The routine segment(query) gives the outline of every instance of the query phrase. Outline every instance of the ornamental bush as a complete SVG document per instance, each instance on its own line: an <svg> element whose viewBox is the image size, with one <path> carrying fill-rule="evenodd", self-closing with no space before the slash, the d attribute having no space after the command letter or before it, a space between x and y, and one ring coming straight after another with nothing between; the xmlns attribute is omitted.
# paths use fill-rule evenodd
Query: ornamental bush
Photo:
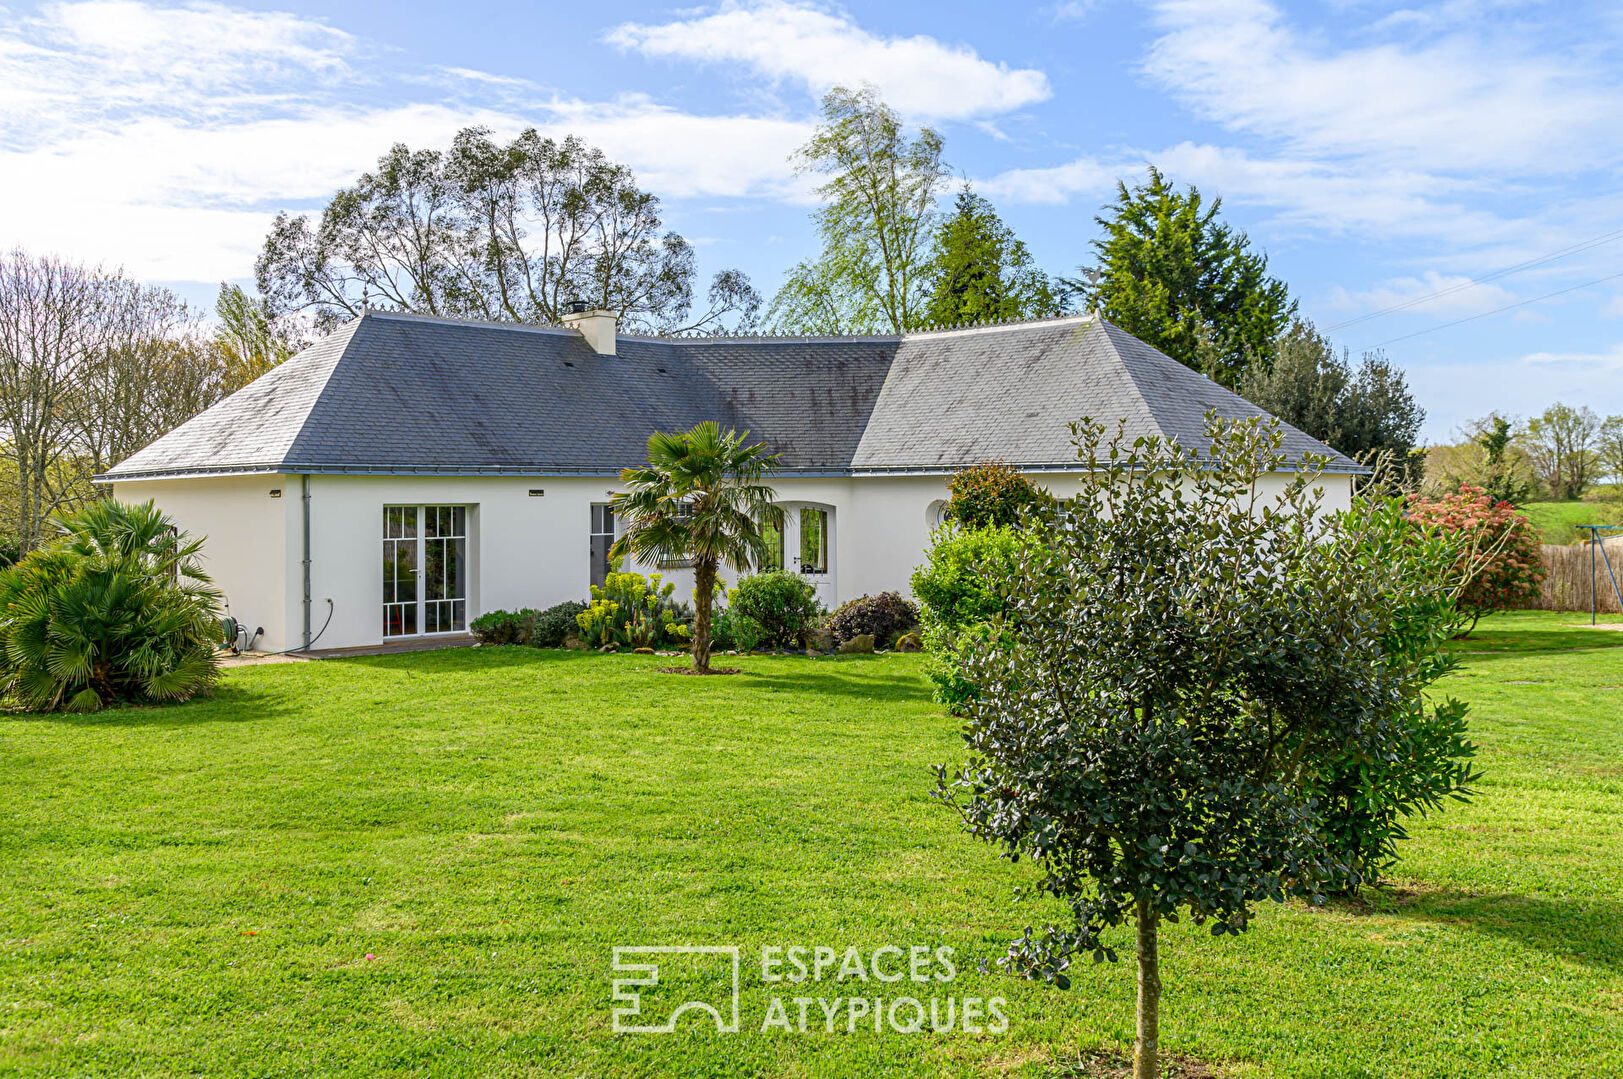
<svg viewBox="0 0 1623 1079"><path fill-rule="evenodd" d="M208 690L218 678L219 595L197 561L202 544L183 533L150 502L139 506L99 500L55 522L65 534L30 553L0 575L0 691L32 710L94 711L110 704L186 700Z"/></svg>
<svg viewBox="0 0 1623 1079"><path fill-rule="evenodd" d="M1454 605L1470 620L1459 636L1468 636L1482 616L1537 598L1544 575L1539 535L1531 522L1508 502L1492 500L1481 488L1463 484L1458 492L1436 497L1413 496L1408 505L1408 519L1416 524L1460 536L1459 558L1451 573L1459 589Z"/></svg>
<svg viewBox="0 0 1623 1079"><path fill-rule="evenodd" d="M662 575L654 574L646 578L635 572L608 573L602 586L591 586L592 602L575 616L582 641L589 646L652 647L687 644L691 632L692 610L673 599L674 584L663 581Z"/></svg>
<svg viewBox="0 0 1623 1079"><path fill-rule="evenodd" d="M759 645L765 647L783 647L802 646L821 613L814 587L799 574L779 570L744 577L728 594L728 608L734 617L748 619L759 631Z"/></svg>
<svg viewBox="0 0 1623 1079"><path fill-rule="evenodd" d="M1043 507L1052 500L1049 495L1011 465L996 461L986 461L955 473L949 483L950 496L945 511L946 519L968 529L1016 526L1026 512Z"/></svg>
<svg viewBox="0 0 1623 1079"><path fill-rule="evenodd" d="M1468 539L1460 532L1416 528L1405 516L1405 502L1397 497L1356 498L1351 509L1337 520L1329 540L1332 557L1345 565L1353 600L1379 641L1385 673L1397 690L1386 706L1380 747L1356 739L1335 747L1305 779L1305 788L1319 799L1322 836L1334 858L1352 871L1347 887L1374 882L1398 859L1397 842L1407 838L1404 820L1442 809L1448 800L1466 801L1479 774L1471 765L1476 749L1466 736L1467 705L1455 699L1429 700L1425 690L1456 667L1457 661L1441 647L1459 631L1465 617L1455 607L1451 578Z"/></svg>
<svg viewBox="0 0 1623 1079"><path fill-rule="evenodd" d="M828 618L825 624L836 645L863 634L871 635L879 646L886 646L899 636L915 628L919 622L918 608L910 601L893 590L875 595L865 595L848 601L835 610Z"/></svg>
<svg viewBox="0 0 1623 1079"><path fill-rule="evenodd" d="M541 611L531 608L489 611L470 623L470 631L483 643L489 645L513 644L541 648L560 648L566 637L581 631L576 617L590 608L588 604L573 600L560 603Z"/></svg>
<svg viewBox="0 0 1623 1079"><path fill-rule="evenodd" d="M712 614L712 632L714 648L721 650L753 651L760 646L763 638L761 627L751 618L727 607L717 607Z"/></svg>
<svg viewBox="0 0 1623 1079"><path fill-rule="evenodd" d="M588 609L588 604L579 601L569 600L554 605L540 612L531 612L527 636L523 642L534 647L549 648L561 647L567 637L579 633L578 615Z"/></svg>
<svg viewBox="0 0 1623 1079"><path fill-rule="evenodd" d="M495 610L481 615L470 623L469 629L484 645L526 644L529 619L538 613L532 609L522 609L517 611Z"/></svg>
<svg viewBox="0 0 1623 1079"><path fill-rule="evenodd" d="M961 656L965 650L981 647L988 623L1005 608L995 582L1010 576L1023 540L1015 529L995 527L970 531L948 527L935 531L924 563L915 570L911 580L912 592L918 598L927 651L926 673L934 686L936 699L957 713L974 693L974 687L963 675Z"/></svg>

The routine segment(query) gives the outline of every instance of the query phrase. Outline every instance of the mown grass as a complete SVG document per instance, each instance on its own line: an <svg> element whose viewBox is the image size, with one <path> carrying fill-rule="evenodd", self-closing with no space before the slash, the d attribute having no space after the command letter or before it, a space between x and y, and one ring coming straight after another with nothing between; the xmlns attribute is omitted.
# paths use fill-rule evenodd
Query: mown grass
<svg viewBox="0 0 1623 1079"><path fill-rule="evenodd" d="M1047 909L1011 907L1010 892L1027 874L961 834L952 816L929 800L929 764L958 757L954 722L928 703L916 657L746 658L737 678L675 678L652 671L664 659L486 649L237 670L213 700L88 717L0 717L0 1070L28 1074L819 1075L1052 1075L1081 1052L1129 1044L1133 1019L1131 966L1087 968L1067 993L975 969ZM1465 667L1445 688L1472 702L1484 776L1476 802L1418 824L1394 887L1357 906L1270 908L1239 940L1217 940L1186 924L1164 934L1164 1044L1241 1077L1612 1076L1623 1070L1623 634L1576 628L1574 615L1521 613L1489 619L1459 647ZM794 991L762 984L753 956L763 945L953 946L959 976L919 994L1007 998L1004 1034L825 1032L814 1006L809 1033L760 1032L770 995L897 996L895 986L826 981ZM744 956L741 1033L724 1036L693 1021L673 1036L612 1034L611 955L616 944L739 944ZM725 975L673 963L650 1005L725 988Z"/></svg>
<svg viewBox="0 0 1623 1079"><path fill-rule="evenodd" d="M1565 545L1587 538L1588 532L1580 532L1576 526L1589 524L1606 525L1623 524L1623 504L1616 501L1572 501L1531 502L1517 508L1528 517L1541 536L1543 543Z"/></svg>

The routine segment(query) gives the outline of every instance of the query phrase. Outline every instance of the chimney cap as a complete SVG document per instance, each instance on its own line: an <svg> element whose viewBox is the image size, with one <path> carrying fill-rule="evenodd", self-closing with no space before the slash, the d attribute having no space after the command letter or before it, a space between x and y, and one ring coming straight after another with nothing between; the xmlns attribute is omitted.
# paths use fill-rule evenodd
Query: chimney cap
<svg viewBox="0 0 1623 1079"><path fill-rule="evenodd" d="M584 300L572 300L567 305L568 314L584 314L590 309L590 305Z"/></svg>

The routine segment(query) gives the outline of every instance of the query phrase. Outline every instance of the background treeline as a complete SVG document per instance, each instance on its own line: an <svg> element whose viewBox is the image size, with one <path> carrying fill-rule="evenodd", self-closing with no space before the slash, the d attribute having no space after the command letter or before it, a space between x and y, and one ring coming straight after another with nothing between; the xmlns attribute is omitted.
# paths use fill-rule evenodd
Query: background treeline
<svg viewBox="0 0 1623 1079"><path fill-rule="evenodd" d="M1454 442L1425 450L1424 486L1431 491L1457 490L1462 483L1482 488L1492 497L1522 507L1539 527L1545 542L1565 544L1582 538L1573 525L1623 523L1623 414L1603 417L1587 407L1556 403L1538 415L1523 420L1495 413L1465 425Z"/></svg>
<svg viewBox="0 0 1623 1079"><path fill-rule="evenodd" d="M1152 167L1138 183L1124 183L1095 219L1101 233L1070 276L1044 271L988 199L954 177L941 135L927 126L911 132L872 89L834 88L823 98L821 126L794 158L797 169L820 178L816 254L790 268L769 302L741 271L726 269L700 282L691 243L664 224L660 202L630 172L578 138L548 139L531 130L503 143L478 126L460 132L447 149L396 146L315 215L277 215L253 269L258 296L223 285L212 325L170 293L109 272L14 252L0 270L0 429L8 476L0 492L0 532L25 549L37 543L49 514L93 496L88 479L282 360L298 346L368 308L535 324L554 324L575 299L615 312L629 330L647 333L892 333L1093 311L1345 453L1365 459L1382 454L1410 463L1423 416L1398 369L1377 352L1353 360L1302 319L1285 283L1269 274L1267 257L1221 217L1221 201L1175 184Z"/></svg>
<svg viewBox="0 0 1623 1079"><path fill-rule="evenodd" d="M15 252L0 256L0 470L0 561L8 562L46 537L48 518L97 497L89 479L264 372L291 352L291 346L274 333L263 307L235 287L222 286L214 326L166 289L142 285L118 273Z"/></svg>

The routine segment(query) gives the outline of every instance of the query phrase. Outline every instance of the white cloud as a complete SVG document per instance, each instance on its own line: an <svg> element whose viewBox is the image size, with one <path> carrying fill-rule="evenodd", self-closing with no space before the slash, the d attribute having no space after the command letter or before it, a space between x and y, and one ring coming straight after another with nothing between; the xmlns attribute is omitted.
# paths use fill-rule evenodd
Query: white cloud
<svg viewBox="0 0 1623 1079"><path fill-rule="evenodd" d="M1444 316L1477 315L1517 302L1516 294L1493 282L1477 284L1469 276L1444 274L1433 270L1420 275L1392 279L1367 290L1351 291L1339 286L1331 291L1330 305L1346 310L1371 311L1399 308L1405 313Z"/></svg>
<svg viewBox="0 0 1623 1079"><path fill-rule="evenodd" d="M1118 160L1108 162L1092 157L1083 157L1058 166L1009 170L975 183L984 194L1018 203L1045 204L1065 204L1075 196L1100 196L1110 191L1118 179L1141 167Z"/></svg>
<svg viewBox="0 0 1623 1079"><path fill-rule="evenodd" d="M352 36L317 22L287 14L246 12L204 2L185 7L160 7L131 0L88 0L46 5L37 16L0 29L0 65L7 74L0 86L0 139L11 145L40 141L83 126L153 109L206 121L249 107L276 107L294 93L307 93L351 76L348 59L356 44Z"/></svg>
<svg viewBox="0 0 1623 1079"><path fill-rule="evenodd" d="M641 95L631 95L607 104L556 100L548 103L545 118L537 124L544 134L576 133L603 148L610 157L632 166L642 186L668 197L767 197L806 201L814 181L795 176L788 157L813 134L811 122L763 117L693 115L664 107Z"/></svg>
<svg viewBox="0 0 1623 1079"><path fill-rule="evenodd" d="M925 35L883 38L862 29L845 13L787 0L763 0L757 3L731 3L663 24L625 23L611 30L605 39L621 48L652 57L712 63L736 63L772 80L798 82L817 95L836 85L874 84L888 102L905 116L926 119L969 119L1008 112L1047 99L1052 93L1045 73L1034 69L1015 69L983 59L970 47L949 45Z"/></svg>
<svg viewBox="0 0 1623 1079"><path fill-rule="evenodd" d="M1209 196L1221 196L1228 204L1262 206L1274 211L1268 223L1273 233L1353 234L1379 230L1383 233L1479 244L1498 238L1512 238L1518 229L1487 212L1475 210L1449 197L1459 186L1439 176L1395 170L1364 171L1347 165L1298 157L1257 157L1241 149L1185 141L1157 151L1125 148L1106 156L1086 156L1049 168L1010 170L978 183L986 191L1022 203L1065 203L1074 198L1109 198L1118 179L1133 182L1153 163L1177 183L1193 183Z"/></svg>
<svg viewBox="0 0 1623 1079"><path fill-rule="evenodd" d="M387 104L356 104L356 90L374 90L378 74L361 75L350 61L367 47L344 32L293 15L239 11L211 4L166 8L125 0L51 4L36 17L0 28L0 201L30 211L10 215L0 243L118 266L147 279L202 282L247 276L275 211L316 208L396 143L444 147L459 128L482 123L504 137L531 125L550 135L578 134L635 170L642 185L665 197L761 197L802 201L809 183L795 176L786 158L811 132L809 123L768 117L687 114L635 95L600 103L546 95L524 80L457 68L392 76Z"/></svg>
<svg viewBox="0 0 1623 1079"><path fill-rule="evenodd" d="M1055 23L1084 21L1098 6L1100 0L1060 0L1044 10Z"/></svg>
<svg viewBox="0 0 1623 1079"><path fill-rule="evenodd" d="M1157 0L1154 21L1163 34L1152 46L1142 70L1200 115L1235 130L1281 141L1298 155L1356 155L1365 161L1442 174L1494 168L1526 175L1558 175L1619 160L1615 78L1599 73L1582 56L1535 48L1511 34L1495 34L1475 24L1406 41L1335 47L1290 25L1277 7L1265 0Z"/></svg>
<svg viewBox="0 0 1623 1079"><path fill-rule="evenodd" d="M1531 353L1522 358L1523 363L1539 366L1561 367L1608 371L1623 370L1623 344L1614 344L1608 349L1598 352L1549 352L1543 351Z"/></svg>

